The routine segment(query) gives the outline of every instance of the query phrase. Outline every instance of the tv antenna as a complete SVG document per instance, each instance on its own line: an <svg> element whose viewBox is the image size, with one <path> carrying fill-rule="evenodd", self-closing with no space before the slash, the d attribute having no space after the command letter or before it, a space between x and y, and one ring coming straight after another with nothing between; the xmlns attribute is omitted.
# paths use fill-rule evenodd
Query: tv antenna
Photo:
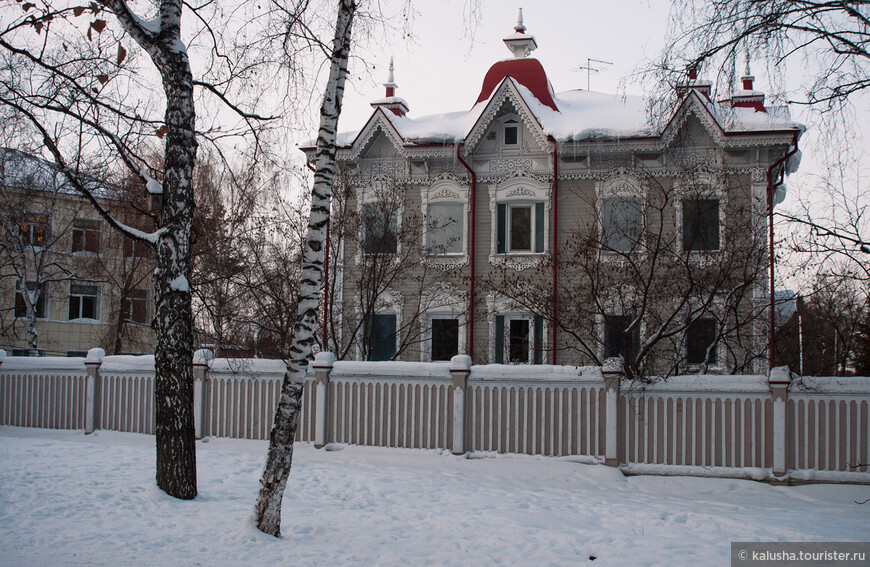
<svg viewBox="0 0 870 567"><path fill-rule="evenodd" d="M587 70L587 90L591 90L590 86L591 84L591 73L593 72L597 73L603 70L603 69L596 66L592 66L593 62L598 64L605 65L613 65L613 63L607 61L590 58L587 58L587 64L584 66L579 66L574 69L576 71Z"/></svg>

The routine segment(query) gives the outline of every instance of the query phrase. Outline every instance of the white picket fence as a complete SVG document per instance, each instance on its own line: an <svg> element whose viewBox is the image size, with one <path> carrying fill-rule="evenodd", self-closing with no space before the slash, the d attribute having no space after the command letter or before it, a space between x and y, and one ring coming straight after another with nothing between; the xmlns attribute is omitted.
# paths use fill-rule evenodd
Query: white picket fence
<svg viewBox="0 0 870 567"><path fill-rule="evenodd" d="M491 452L570 457L617 466L631 474L696 474L778 481L825 481L870 483L870 378L793 378L786 370L776 370L769 376L680 376L642 387L597 367L470 365L467 357L457 357L452 363L333 362L327 352L312 363L303 393L303 408L296 439L320 446L330 443L451 450L456 453ZM88 358L0 358L0 425L87 430L103 429L151 434L154 430L154 357L103 357L94 350ZM223 359L211 360L200 356L195 362L195 408L197 436L268 439L285 368L280 361Z"/></svg>

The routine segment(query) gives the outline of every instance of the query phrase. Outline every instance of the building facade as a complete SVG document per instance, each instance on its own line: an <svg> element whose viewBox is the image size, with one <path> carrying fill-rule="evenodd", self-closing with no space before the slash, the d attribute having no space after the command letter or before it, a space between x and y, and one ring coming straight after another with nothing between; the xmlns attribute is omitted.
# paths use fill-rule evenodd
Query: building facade
<svg viewBox="0 0 870 567"><path fill-rule="evenodd" d="M2 248L0 260L0 347L12 356L52 355L83 356L89 348L100 347L113 354L150 352L156 340L150 325L152 317L151 276L153 265L150 249L120 236L111 230L87 201L68 186L54 165L40 158L12 149L2 149L0 155L2 198ZM140 216L131 200L123 197L124 191L111 187L96 187L102 206L130 225L136 225Z"/></svg>
<svg viewBox="0 0 870 567"><path fill-rule="evenodd" d="M767 350L768 214L784 175L795 168L800 125L791 121L786 107L765 108L764 94L754 90L748 62L742 83L727 100L713 101L711 85L689 72L663 113L651 118L649 100L576 90L555 94L541 63L528 55L537 46L520 17L514 32L503 40L514 57L492 65L470 110L429 117L410 118L408 103L396 95L392 64L384 98L373 102L374 112L361 130L340 135L324 320L324 347L347 359L436 361L468 353L475 363L599 364L609 357L623 356L628 373L642 375L695 371L730 373L765 368Z"/></svg>

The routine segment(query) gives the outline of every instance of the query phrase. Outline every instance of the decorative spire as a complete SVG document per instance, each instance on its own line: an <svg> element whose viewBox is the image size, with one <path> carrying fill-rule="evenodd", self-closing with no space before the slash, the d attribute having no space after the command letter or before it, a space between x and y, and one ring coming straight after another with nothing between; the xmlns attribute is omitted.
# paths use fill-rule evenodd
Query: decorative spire
<svg viewBox="0 0 870 567"><path fill-rule="evenodd" d="M753 84L754 78L751 73L750 66L750 55L748 46L744 46L744 52L745 64L744 75L741 79L742 83L742 87L744 91L750 91L754 90Z"/></svg>
<svg viewBox="0 0 870 567"><path fill-rule="evenodd" d="M397 88L394 78L394 61L392 57L391 57L388 74L387 82L382 85L386 87L386 97L391 97L395 96L395 91Z"/></svg>
<svg viewBox="0 0 870 567"><path fill-rule="evenodd" d="M380 107L389 110L394 114L398 116L405 116L409 109L407 103L401 98L396 96L397 85L394 76L394 62L392 56L391 58L388 73L387 82L382 83L386 90L385 94L385 98L372 102L371 105L376 108Z"/></svg>
<svg viewBox="0 0 870 567"><path fill-rule="evenodd" d="M523 25L523 19L522 8L519 8L517 24L513 29L518 33L524 34L527 28Z"/></svg>
<svg viewBox="0 0 870 567"><path fill-rule="evenodd" d="M523 19L522 8L519 9L517 24L514 28L514 33L503 40L508 48L516 59L526 58L532 50L536 49L537 45L534 36L525 34L527 28L524 26Z"/></svg>

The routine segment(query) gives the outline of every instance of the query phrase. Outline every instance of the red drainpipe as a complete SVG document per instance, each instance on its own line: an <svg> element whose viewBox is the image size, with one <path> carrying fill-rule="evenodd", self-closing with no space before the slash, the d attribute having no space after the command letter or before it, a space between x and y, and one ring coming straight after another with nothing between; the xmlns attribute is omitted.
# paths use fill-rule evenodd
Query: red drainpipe
<svg viewBox="0 0 870 567"><path fill-rule="evenodd" d="M322 342L324 351L328 351L328 334L329 306L328 302L329 296L329 261L330 239L330 223L328 220L326 229L325 248L324 271L324 277L323 288L324 292L323 297L323 331ZM306 161L306 166L314 173L316 168Z"/></svg>
<svg viewBox="0 0 870 567"><path fill-rule="evenodd" d="M475 242L476 198L476 175L474 171L465 161L461 155L461 150L465 142L460 142L456 147L456 156L458 160L466 169L470 173L471 179L471 212L470 235L470 284L469 288L468 343L468 353L473 359L474 353L474 296L475 274Z"/></svg>
<svg viewBox="0 0 870 567"><path fill-rule="evenodd" d="M558 277L557 251L558 235L558 143L556 139L551 136L547 137L553 144L553 240L552 259L553 257L553 292L552 305L553 310L552 337L552 364L556 366L557 332L556 319L558 303L558 291L557 287Z"/></svg>
<svg viewBox="0 0 870 567"><path fill-rule="evenodd" d="M769 296L770 324L769 367L773 368L776 363L775 314L775 303L774 294L775 290L774 279L774 275L775 271L774 266L775 257L774 252L774 230L773 226L774 190L773 173L775 169L784 163L798 151L798 134L794 134L793 143L793 149L773 164L768 167L767 182L768 218L769 226L769 278L770 298Z"/></svg>

